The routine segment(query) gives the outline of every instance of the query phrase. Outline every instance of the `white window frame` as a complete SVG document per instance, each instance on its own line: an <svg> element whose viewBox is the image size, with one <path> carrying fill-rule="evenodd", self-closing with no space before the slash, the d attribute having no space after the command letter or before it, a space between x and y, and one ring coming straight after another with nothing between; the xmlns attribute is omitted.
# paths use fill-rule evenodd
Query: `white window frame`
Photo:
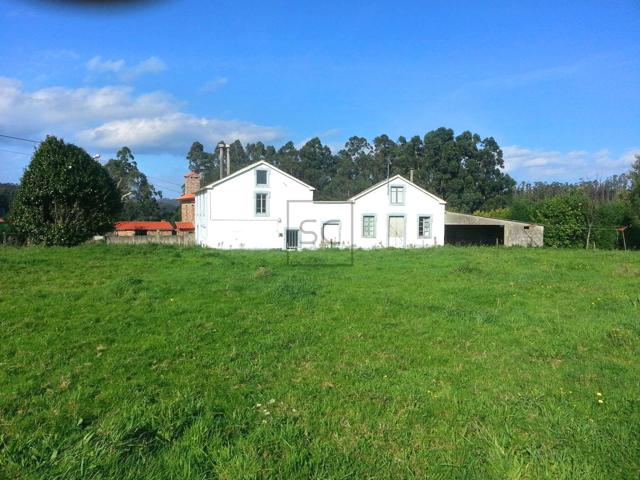
<svg viewBox="0 0 640 480"><path fill-rule="evenodd" d="M254 192L253 210L256 217L268 217L270 213L270 196L269 192L259 191ZM257 213L257 195L265 195L265 213Z"/></svg>
<svg viewBox="0 0 640 480"><path fill-rule="evenodd" d="M361 220L361 237L364 238L376 238L377 234L377 216L374 214L368 214L366 213L362 215ZM365 217L372 217L373 219L373 235L370 236L365 234L364 227L365 229Z"/></svg>
<svg viewBox="0 0 640 480"><path fill-rule="evenodd" d="M389 200L391 205L404 205L405 203L406 189L404 185L390 185L389 190ZM394 189L399 189L399 192L400 190L402 197L402 199L399 203L398 201L394 202L393 199Z"/></svg>
<svg viewBox="0 0 640 480"><path fill-rule="evenodd" d="M433 215L431 214L418 214L417 217L417 233L419 234L416 236L420 239L431 239L433 236ZM425 217L429 218L429 235L420 235L420 222L421 218L423 218ZM424 233L424 228L423 231Z"/></svg>
<svg viewBox="0 0 640 480"><path fill-rule="evenodd" d="M255 183L256 187L267 188L269 187L270 181L270 170L266 168L256 168L255 171ZM266 172L266 183L264 184L259 184L258 181L258 171L262 171Z"/></svg>

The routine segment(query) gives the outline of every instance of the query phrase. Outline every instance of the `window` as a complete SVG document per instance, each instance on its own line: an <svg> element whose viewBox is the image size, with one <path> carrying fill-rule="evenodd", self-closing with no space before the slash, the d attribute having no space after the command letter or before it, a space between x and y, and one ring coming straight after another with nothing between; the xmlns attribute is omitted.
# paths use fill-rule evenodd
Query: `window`
<svg viewBox="0 0 640 480"><path fill-rule="evenodd" d="M267 186L268 184L268 171L266 170L262 170L258 169L257 171L256 169L256 185L261 186Z"/></svg>
<svg viewBox="0 0 640 480"><path fill-rule="evenodd" d="M432 220L431 216L423 215L418 217L418 238L431 238L432 234L431 229L432 231Z"/></svg>
<svg viewBox="0 0 640 480"><path fill-rule="evenodd" d="M255 211L256 215L268 215L268 193L256 193L255 198Z"/></svg>
<svg viewBox="0 0 640 480"><path fill-rule="evenodd" d="M375 238L376 234L375 231L376 227L375 222L375 215L363 215L362 220L362 237L367 238Z"/></svg>
<svg viewBox="0 0 640 480"><path fill-rule="evenodd" d="M298 248L299 241L299 230L297 229L286 229L286 248L289 249L294 249Z"/></svg>
<svg viewBox="0 0 640 480"><path fill-rule="evenodd" d="M400 205L404 204L404 186L391 186L390 189L390 198L391 204L396 205Z"/></svg>

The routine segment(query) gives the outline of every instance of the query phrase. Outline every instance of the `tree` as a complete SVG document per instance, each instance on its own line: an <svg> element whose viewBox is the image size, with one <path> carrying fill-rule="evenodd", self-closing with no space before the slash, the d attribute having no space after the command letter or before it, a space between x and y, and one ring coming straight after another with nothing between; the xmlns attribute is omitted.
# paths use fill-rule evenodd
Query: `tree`
<svg viewBox="0 0 640 480"><path fill-rule="evenodd" d="M162 197L162 193L156 189L148 180L145 174L139 170L134 156L129 148L124 146L117 152L116 159L110 159L104 166L114 180L120 193L123 204L120 220L157 220L160 216L160 211L157 200Z"/></svg>
<svg viewBox="0 0 640 480"><path fill-rule="evenodd" d="M426 134L424 140L424 172L420 172L419 178L425 187L447 200L449 209L464 212L471 212L481 209L494 209L506 206L507 202L513 191L516 182L503 172L504 166L503 153L493 137L482 139L479 135L466 131L455 137L452 129L440 128Z"/></svg>
<svg viewBox="0 0 640 480"><path fill-rule="evenodd" d="M95 234L101 234L111 230L115 219L121 207L120 196L113 180L105 169L82 149L53 136L48 136L35 152L23 176L12 207L11 220L16 230L34 244L73 246L79 244Z"/></svg>
<svg viewBox="0 0 640 480"><path fill-rule="evenodd" d="M219 175L219 163L217 155L216 156L217 151L213 153L206 152L202 143L195 141L192 144L186 158L187 158L190 172L191 171L202 174L204 184L212 182L218 179Z"/></svg>
<svg viewBox="0 0 640 480"><path fill-rule="evenodd" d="M18 188L18 184L8 183L0 183L0 217L4 217L9 212L12 201Z"/></svg>
<svg viewBox="0 0 640 480"><path fill-rule="evenodd" d="M299 151L301 174L300 179L316 188L318 199L327 199L326 193L330 184L336 173L336 165L331 150L326 146L322 144L319 138L315 137L307 142Z"/></svg>
<svg viewBox="0 0 640 480"><path fill-rule="evenodd" d="M635 154L635 160L629 173L629 176L631 184L629 192L629 197L630 203L634 211L635 223L640 227L640 154Z"/></svg>

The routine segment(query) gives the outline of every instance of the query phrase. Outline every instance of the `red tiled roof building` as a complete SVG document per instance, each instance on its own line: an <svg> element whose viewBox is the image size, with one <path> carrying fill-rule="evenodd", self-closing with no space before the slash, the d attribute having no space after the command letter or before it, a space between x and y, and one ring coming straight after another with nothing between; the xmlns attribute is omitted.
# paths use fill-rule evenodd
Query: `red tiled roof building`
<svg viewBox="0 0 640 480"><path fill-rule="evenodd" d="M122 221L120 222L116 222L115 226L116 236L154 235L163 236L168 236L173 235L174 229L173 225L167 221Z"/></svg>

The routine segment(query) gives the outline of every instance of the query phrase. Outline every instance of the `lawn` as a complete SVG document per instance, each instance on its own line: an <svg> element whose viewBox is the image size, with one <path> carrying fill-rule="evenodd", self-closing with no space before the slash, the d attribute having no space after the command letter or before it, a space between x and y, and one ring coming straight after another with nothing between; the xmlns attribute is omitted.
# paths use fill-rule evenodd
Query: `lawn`
<svg viewBox="0 0 640 480"><path fill-rule="evenodd" d="M281 252L228 252L191 248L98 245L70 249L0 248L0 478L93 479L317 478L590 479L639 478L640 465L640 253L487 248L355 251L352 267L347 252L317 252L287 255Z"/></svg>

